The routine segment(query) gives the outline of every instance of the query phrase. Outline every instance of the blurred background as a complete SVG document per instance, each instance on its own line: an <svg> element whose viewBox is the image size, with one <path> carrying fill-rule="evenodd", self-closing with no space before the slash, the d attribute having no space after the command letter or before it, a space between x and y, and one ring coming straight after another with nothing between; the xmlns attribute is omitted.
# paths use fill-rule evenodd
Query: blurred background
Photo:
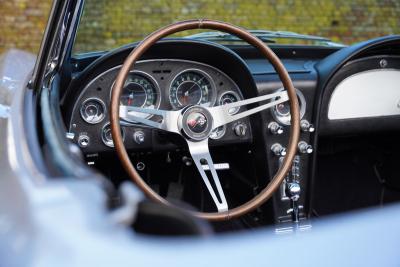
<svg viewBox="0 0 400 267"><path fill-rule="evenodd" d="M145 1L133 0L86 0L86 6L75 48L79 52L110 49L139 39L157 28L175 21L191 18L209 18L227 21L249 29L283 30L322 36L330 38L334 41L348 44L384 35L400 33L400 0L289 0L149 0ZM11 48L17 48L36 53L38 50L51 6L51 0L0 0L0 53Z"/></svg>

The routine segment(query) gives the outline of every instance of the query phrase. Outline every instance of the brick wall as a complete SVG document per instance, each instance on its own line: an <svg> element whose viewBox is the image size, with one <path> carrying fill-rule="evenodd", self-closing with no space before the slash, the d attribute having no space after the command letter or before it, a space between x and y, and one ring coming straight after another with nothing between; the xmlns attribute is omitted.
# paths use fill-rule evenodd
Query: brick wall
<svg viewBox="0 0 400 267"><path fill-rule="evenodd" d="M132 0L86 0L87 10L82 21L82 31L78 37L79 44L77 50L81 51L94 50L101 50L111 46L115 47L140 38L159 27L177 20L204 17L228 21L247 28L296 31L295 32L325 36L348 44L383 35L400 33L400 0L248 0L150 0L146 1ZM49 0L0 0L0 52L11 47L15 47L36 52L40 43L51 4Z"/></svg>
<svg viewBox="0 0 400 267"><path fill-rule="evenodd" d="M48 0L0 0L0 53L11 48L19 48L33 52L37 51L41 41L44 29L46 25L49 11L51 7L51 2Z"/></svg>

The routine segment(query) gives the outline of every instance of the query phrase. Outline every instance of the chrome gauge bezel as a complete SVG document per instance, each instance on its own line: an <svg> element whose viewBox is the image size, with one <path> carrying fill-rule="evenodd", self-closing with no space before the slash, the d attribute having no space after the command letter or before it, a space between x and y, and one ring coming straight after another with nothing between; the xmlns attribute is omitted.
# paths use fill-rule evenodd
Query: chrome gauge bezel
<svg viewBox="0 0 400 267"><path fill-rule="evenodd" d="M101 132L101 137L103 144L109 147L113 148L114 146L113 141L109 141L105 139L104 132L107 127L110 127L110 123L109 122L107 123L102 127ZM125 131L121 126L121 132L123 141L125 141Z"/></svg>
<svg viewBox="0 0 400 267"><path fill-rule="evenodd" d="M106 107L104 103L101 99L92 97L90 98L88 98L83 101L80 107L80 115L82 119L86 122L90 124L97 124L103 121L105 117L106 111ZM97 102L102 106L103 110L102 114L101 114L100 118L95 121L89 121L85 118L84 113L84 106L90 101L95 101Z"/></svg>
<svg viewBox="0 0 400 267"><path fill-rule="evenodd" d="M211 92L212 93L210 101L206 104L201 104L197 103L196 105L199 105L205 107L209 107L214 106L217 98L217 95L215 83L211 76L206 72L202 70L195 68L189 68L181 71L176 74L171 80L169 84L168 93L168 97L170 106L175 110L177 110L185 107L183 106L176 106L172 103L171 98L172 94L171 93L172 86L176 79L181 75L187 72L196 72L200 74L201 75L205 76L210 84L211 88L210 87L209 93ZM202 96L200 100L199 102L201 102Z"/></svg>
<svg viewBox="0 0 400 267"><path fill-rule="evenodd" d="M221 105L221 101L224 96L228 94L231 94L235 96L237 100L237 101L241 101L242 99L239 95L239 94L233 91L227 91L223 92L220 96L218 100L218 105ZM229 112L230 115L233 115L239 112L240 108L241 107L237 107L230 109ZM230 110L235 110L232 112L230 112Z"/></svg>
<svg viewBox="0 0 400 267"><path fill-rule="evenodd" d="M135 74L139 75L144 76L150 80L153 84L157 92L158 98L157 96L156 104L154 108L155 109L159 109L160 106L162 101L162 96L160 87L157 81L153 76L146 72L137 70L132 70L128 73L131 74ZM110 92L110 96L109 97L111 102L112 93L114 88L115 81L114 81L111 88ZM148 119L152 117L154 115L148 115L144 118ZM122 89L121 96L126 85L125 83L124 86ZM140 107L143 108L145 104L144 104ZM146 98L147 100L147 96L146 94ZM142 114L144 113L139 113Z"/></svg>
<svg viewBox="0 0 400 267"><path fill-rule="evenodd" d="M288 126L291 125L291 116L289 111L288 115L283 115L277 111L277 106L274 106L271 110L272 115L275 120L281 124ZM304 117L306 109L306 101L304 96L302 92L296 88L296 93L298 97L300 109L300 119L302 119ZM281 88L276 91L277 92L283 91L286 89L282 88Z"/></svg>

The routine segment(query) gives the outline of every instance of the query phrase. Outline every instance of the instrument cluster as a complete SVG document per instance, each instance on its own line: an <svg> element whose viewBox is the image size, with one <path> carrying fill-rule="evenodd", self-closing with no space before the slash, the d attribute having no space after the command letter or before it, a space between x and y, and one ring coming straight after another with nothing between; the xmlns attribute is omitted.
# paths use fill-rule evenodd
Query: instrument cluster
<svg viewBox="0 0 400 267"><path fill-rule="evenodd" d="M151 109L178 110L190 105L199 105L207 107L232 103L243 99L241 91L232 79L219 70L211 66L196 62L179 60L148 60L138 62L127 77L120 100L120 105ZM112 88L120 66L105 71L88 83L82 91L75 104L69 127L70 136L74 136L81 148L87 149L91 144L102 145L106 147L113 147L109 121L109 110ZM141 125L134 125L121 121L121 131L127 143L130 136L138 136L130 132ZM216 140L224 137L227 131L226 126L214 130L211 138ZM239 107L231 109L230 114L239 113ZM79 144L79 139L83 134L86 142ZM140 117L151 117L143 113L136 113ZM136 143L142 142L135 137L132 141Z"/></svg>

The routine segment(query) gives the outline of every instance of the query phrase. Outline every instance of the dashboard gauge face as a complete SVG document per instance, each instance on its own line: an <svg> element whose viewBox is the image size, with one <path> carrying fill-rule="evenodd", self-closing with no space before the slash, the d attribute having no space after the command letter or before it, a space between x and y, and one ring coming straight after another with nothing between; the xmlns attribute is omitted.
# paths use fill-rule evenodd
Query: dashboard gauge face
<svg viewBox="0 0 400 267"><path fill-rule="evenodd" d="M111 127L109 123L107 123L103 128L102 130L101 137L104 144L109 147L114 147L113 140L112 136ZM125 135L122 127L121 130L121 134L124 141Z"/></svg>
<svg viewBox="0 0 400 267"><path fill-rule="evenodd" d="M180 74L172 81L169 93L170 103L174 109L182 108L186 106L193 105L198 105L209 106L212 104L213 94L214 87L212 85L209 77L204 73L200 71L196 70L188 70Z"/></svg>
<svg viewBox="0 0 400 267"><path fill-rule="evenodd" d="M80 112L82 119L88 123L92 124L96 124L100 122L104 119L105 115L105 107L104 103L100 100L96 98L89 98L82 103L80 110Z"/></svg>
<svg viewBox="0 0 400 267"><path fill-rule="evenodd" d="M135 107L154 109L158 107L159 99L159 88L154 80L143 73L134 72L129 74L121 95L120 101L120 105ZM149 115L138 112L135 115L142 118L145 117L149 117Z"/></svg>
<svg viewBox="0 0 400 267"><path fill-rule="evenodd" d="M239 101L240 97L234 92L233 91L229 91L222 94L219 100L219 105L224 105ZM240 107L236 107L229 109L228 113L232 115L235 114L239 111Z"/></svg>
<svg viewBox="0 0 400 267"><path fill-rule="evenodd" d="M272 110L272 114L275 119L280 123L284 125L290 125L291 123L290 105L289 101L286 101L275 106ZM300 119L302 119L305 113L306 106L306 102L304 96L300 91L296 89L297 96L300 108ZM281 91L285 89L283 89L278 90Z"/></svg>
<svg viewBox="0 0 400 267"><path fill-rule="evenodd" d="M290 107L289 102L283 102L285 103L281 103L277 105L276 105L275 109L277 114L280 116L286 116L290 115Z"/></svg>
<svg viewBox="0 0 400 267"><path fill-rule="evenodd" d="M210 137L212 139L216 140L221 138L225 135L226 129L226 125L222 125L224 126L221 126L217 128L216 128L211 132Z"/></svg>

